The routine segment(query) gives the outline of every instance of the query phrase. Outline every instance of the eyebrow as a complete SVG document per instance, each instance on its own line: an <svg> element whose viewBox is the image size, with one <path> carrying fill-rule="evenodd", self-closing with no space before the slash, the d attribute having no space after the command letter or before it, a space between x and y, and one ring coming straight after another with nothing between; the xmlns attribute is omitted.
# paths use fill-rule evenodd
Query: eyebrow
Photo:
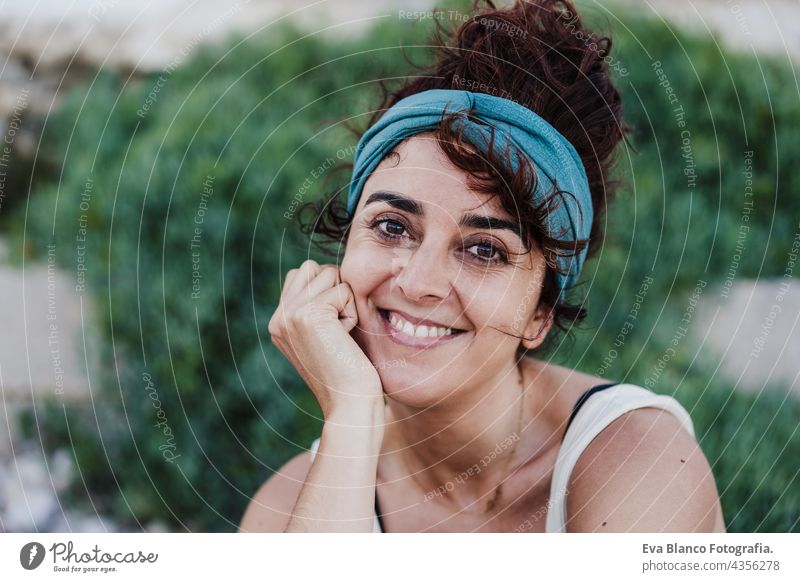
<svg viewBox="0 0 800 582"><path fill-rule="evenodd" d="M521 226L517 223L496 217L472 214L464 214L459 221L459 226L469 228L491 230L508 230L521 238ZM365 208L369 204L382 201L397 209L401 210L420 217L424 216L424 211L422 207L418 202L399 193L394 191L377 191L369 196L365 204Z"/></svg>

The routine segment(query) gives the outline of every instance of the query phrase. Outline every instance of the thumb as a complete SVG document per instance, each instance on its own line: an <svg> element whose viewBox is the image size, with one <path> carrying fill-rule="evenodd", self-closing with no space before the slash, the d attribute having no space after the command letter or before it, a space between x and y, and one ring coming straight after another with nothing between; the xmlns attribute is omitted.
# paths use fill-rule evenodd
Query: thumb
<svg viewBox="0 0 800 582"><path fill-rule="evenodd" d="M358 324L358 318L355 303L354 295L351 288L348 283L343 282L327 290L318 296L317 301L329 305L335 309L338 314L338 318L347 332L351 331Z"/></svg>
<svg viewBox="0 0 800 582"><path fill-rule="evenodd" d="M346 331L349 332L358 324L358 317L355 302L354 295L348 284L344 283L343 285L347 285L348 295L342 311L340 313L340 320Z"/></svg>

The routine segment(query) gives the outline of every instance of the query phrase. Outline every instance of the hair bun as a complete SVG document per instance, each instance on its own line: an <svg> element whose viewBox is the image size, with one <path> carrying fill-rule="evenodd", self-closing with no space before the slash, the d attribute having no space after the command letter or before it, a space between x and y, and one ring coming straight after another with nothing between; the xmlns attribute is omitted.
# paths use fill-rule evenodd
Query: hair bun
<svg viewBox="0 0 800 582"><path fill-rule="evenodd" d="M616 147L632 129L622 117L621 98L613 82L609 69L612 38L596 33L586 27L572 2L568 0L517 1L509 7L497 8L492 1L473 1L471 18L457 21L456 30L449 31L441 18L437 18L434 44L437 48L435 62L397 90L386 92L382 106L377 110L370 123L374 123L385 110L404 97L430 89L457 89L486 93L512 100L529 108L546 120L572 144L580 156L588 177L596 215L601 217L619 185L610 178ZM596 219L591 238L599 240L601 233Z"/></svg>

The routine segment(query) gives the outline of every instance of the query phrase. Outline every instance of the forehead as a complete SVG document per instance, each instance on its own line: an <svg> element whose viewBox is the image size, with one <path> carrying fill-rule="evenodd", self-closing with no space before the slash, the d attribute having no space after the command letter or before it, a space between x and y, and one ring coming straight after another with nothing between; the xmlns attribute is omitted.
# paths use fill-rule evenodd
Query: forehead
<svg viewBox="0 0 800 582"><path fill-rule="evenodd" d="M411 137L397 146L394 150L398 155L391 155L384 158L366 181L359 203L362 206L370 194L380 190L397 192L418 201L424 206L426 213L445 214L458 217L467 212L474 214L510 218L503 208L498 198L472 191L469 186L467 172L453 165L437 144L435 135L431 133L422 133Z"/></svg>

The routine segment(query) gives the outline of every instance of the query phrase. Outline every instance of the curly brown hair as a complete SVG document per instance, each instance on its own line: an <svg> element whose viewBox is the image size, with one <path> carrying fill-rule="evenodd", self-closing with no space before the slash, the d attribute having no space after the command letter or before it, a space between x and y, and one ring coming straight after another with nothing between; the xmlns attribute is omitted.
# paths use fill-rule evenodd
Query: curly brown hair
<svg viewBox="0 0 800 582"><path fill-rule="evenodd" d="M435 133L440 149L454 165L468 173L470 187L476 192L498 197L504 209L518 221L527 252L535 246L541 250L548 265L539 302L549 309L554 325L544 342L533 353L540 355L550 352L560 334L586 318L587 310L583 303L571 303L558 292L556 257L579 253L588 245L587 259L594 255L602 242L604 216L621 182L611 179L617 146L633 128L622 117L621 98L607 69L612 38L588 30L570 0L541 0L535 3L518 0L509 8L497 8L492 0L473 0L472 16L451 33L437 18L434 38L436 61L393 90L381 81L383 95L381 106L372 113L367 126L372 126L386 110L405 97L432 89L459 89L492 94L518 102L541 116L569 141L580 156L588 177L594 215L589 239L570 241L548 237L547 217L569 193L556 187L537 205L530 197L536 185L536 168L517 152L501 152L491 148L484 155L462 138L453 121L465 112L445 113ZM314 243L326 251L329 244L345 245L352 220L341 197L344 186L322 200L304 203L297 214L303 233L322 236ZM516 173L507 168L507 155L516 155L521 162ZM529 352L520 344L518 358ZM364 131L353 130L359 138Z"/></svg>

